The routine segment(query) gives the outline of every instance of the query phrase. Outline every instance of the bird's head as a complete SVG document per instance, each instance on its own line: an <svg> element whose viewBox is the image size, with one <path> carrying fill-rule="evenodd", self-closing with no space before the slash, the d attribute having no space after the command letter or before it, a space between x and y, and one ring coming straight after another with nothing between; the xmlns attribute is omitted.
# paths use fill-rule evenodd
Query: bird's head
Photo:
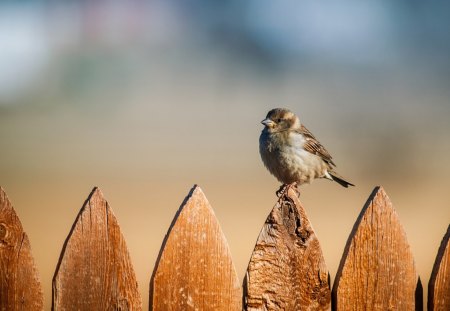
<svg viewBox="0 0 450 311"><path fill-rule="evenodd" d="M281 108L276 108L269 111L265 119L261 122L269 132L276 132L299 128L301 124L298 117L294 113L287 109Z"/></svg>

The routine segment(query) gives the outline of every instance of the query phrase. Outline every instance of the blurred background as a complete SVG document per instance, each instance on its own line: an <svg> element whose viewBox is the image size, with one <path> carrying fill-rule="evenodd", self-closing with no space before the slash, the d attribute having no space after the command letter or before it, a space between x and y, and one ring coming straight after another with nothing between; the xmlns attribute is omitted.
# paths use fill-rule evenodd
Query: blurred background
<svg viewBox="0 0 450 311"><path fill-rule="evenodd" d="M0 1L0 185L5 188L29 236L44 290L46 309L51 306L51 281L63 243L78 212L93 186L99 186L116 214L127 242L137 275L145 309L148 305L148 284L161 243L174 214L193 184L199 184L212 204L229 244L239 277L243 277L259 231L276 200L275 193L280 184L263 167L258 152L258 139L262 126L260 122L272 107L287 107L298 113L302 121L331 152L341 174L357 185L349 190L322 179L302 188L302 200L319 238L333 281L345 243L358 214L375 185L382 185L392 200L407 234L425 290L439 245L450 221L449 187L450 173L450 3L413 1L281 1L161 1L28 1Z"/></svg>

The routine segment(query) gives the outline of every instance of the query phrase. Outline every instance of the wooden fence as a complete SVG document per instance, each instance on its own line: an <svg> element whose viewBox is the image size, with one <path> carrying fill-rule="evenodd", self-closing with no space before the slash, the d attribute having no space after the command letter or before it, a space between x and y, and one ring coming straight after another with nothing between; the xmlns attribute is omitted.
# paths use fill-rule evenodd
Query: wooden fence
<svg viewBox="0 0 450 311"><path fill-rule="evenodd" d="M318 240L295 191L291 189L277 201L261 230L251 257L242 287L236 274L227 243L212 209L201 189L195 185L177 212L163 242L150 282L150 299L149 310L388 310L423 310L422 287L414 265L414 260L403 229L388 197L382 187L375 188L363 208L349 236L333 286L331 291L329 275ZM95 188L84 203L63 246L53 279L52 310L142 310L142 305L134 271L125 242L115 216L99 189ZM28 238L5 192L0 187L0 310L43 310L43 296L38 274L35 267ZM450 310L450 225L438 251L428 287L428 310Z"/></svg>

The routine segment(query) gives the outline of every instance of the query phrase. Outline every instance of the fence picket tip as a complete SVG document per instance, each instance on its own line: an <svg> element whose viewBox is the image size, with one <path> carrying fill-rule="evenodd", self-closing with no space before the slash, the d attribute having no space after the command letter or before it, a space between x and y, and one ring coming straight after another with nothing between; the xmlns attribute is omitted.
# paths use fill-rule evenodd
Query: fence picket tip
<svg viewBox="0 0 450 311"><path fill-rule="evenodd" d="M359 228L359 226L367 210L373 202L378 193L382 195L387 193L381 185L379 185L374 187L374 188L366 201L357 218L347 239L346 244L344 248L343 254L341 257L337 272L334 280L332 292L332 304L333 306L337 304L335 295L342 273L347 255L349 251L353 237L355 236Z"/></svg>
<svg viewBox="0 0 450 311"><path fill-rule="evenodd" d="M330 310L330 292L329 275L317 237L295 190L290 188L277 202L268 216L260 232L248 265L243 287L244 288L243 301L245 310Z"/></svg>
<svg viewBox="0 0 450 311"><path fill-rule="evenodd" d="M376 186L364 205L348 237L335 279L332 292L332 304L333 310L345 310L350 307L355 309L370 309L376 306L386 309L392 308L397 309L413 309L420 310L419 301L421 293L420 286L411 249L407 241L406 234L387 194L382 186ZM394 284L399 290L391 292L389 284ZM391 295L395 292L395 297Z"/></svg>
<svg viewBox="0 0 450 311"><path fill-rule="evenodd" d="M54 288L54 284L60 268L61 262L63 259L66 249L68 243L75 229L79 219L85 210L88 205L89 207L89 203L94 196L99 196L97 197L101 200L105 200L103 194L99 188L100 187L94 186L85 200L81 208L78 212L72 225L68 235L67 236L63 243L62 249L59 255L57 264L52 279L52 289L53 293L56 289ZM53 304L54 296L53 298L52 296L52 306ZM53 306L52 309L53 311Z"/></svg>
<svg viewBox="0 0 450 311"><path fill-rule="evenodd" d="M77 215L63 246L53 278L52 285L52 310L64 310L69 309L92 310L110 309L119 310L140 310L142 306L141 299L134 271L126 244L117 220L111 208L98 187L94 187L88 196Z"/></svg>
<svg viewBox="0 0 450 311"><path fill-rule="evenodd" d="M150 279L149 298L149 310L175 310L189 308L195 306L199 310L241 310L242 293L226 239L215 216L214 212L205 195L198 185L194 185L189 192L178 209L169 227L162 244Z"/></svg>
<svg viewBox="0 0 450 311"><path fill-rule="evenodd" d="M181 212L189 200L193 195L194 191L200 187L195 183L191 188L188 193L183 200L176 212L172 220L164 237L156 260L154 266L150 280L149 287L149 310L152 311L152 302L154 286L154 280L156 272L168 239L173 228Z"/></svg>

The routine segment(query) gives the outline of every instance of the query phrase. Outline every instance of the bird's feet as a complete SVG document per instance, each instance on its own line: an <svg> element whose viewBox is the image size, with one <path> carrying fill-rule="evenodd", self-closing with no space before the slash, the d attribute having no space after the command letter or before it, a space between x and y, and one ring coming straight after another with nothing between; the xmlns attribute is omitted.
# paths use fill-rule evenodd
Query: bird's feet
<svg viewBox="0 0 450 311"><path fill-rule="evenodd" d="M300 196L300 189L299 191L297 182L293 182L295 183L287 184L282 184L278 190L276 192L277 197L281 199L285 194L287 194L290 188L293 188L298 195L299 198Z"/></svg>
<svg viewBox="0 0 450 311"><path fill-rule="evenodd" d="M280 198L286 191L286 189L288 185L286 184L282 184L278 190L276 192L276 196Z"/></svg>

